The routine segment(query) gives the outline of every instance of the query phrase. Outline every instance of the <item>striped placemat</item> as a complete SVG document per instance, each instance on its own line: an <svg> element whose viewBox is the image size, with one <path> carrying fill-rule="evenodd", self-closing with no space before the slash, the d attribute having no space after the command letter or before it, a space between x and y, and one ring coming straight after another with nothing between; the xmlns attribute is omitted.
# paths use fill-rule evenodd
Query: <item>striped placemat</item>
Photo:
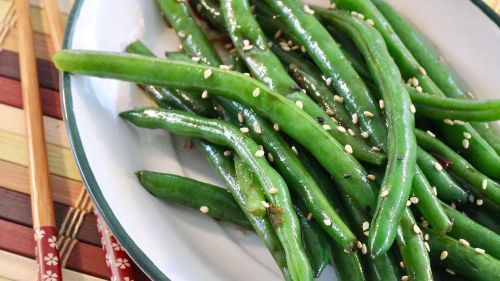
<svg viewBox="0 0 500 281"><path fill-rule="evenodd" d="M54 193L56 222L62 238L60 242L61 259L66 268L63 274L66 280L84 281L110 279L105 256L101 248L101 242L97 231L96 218L91 211L92 203L82 184L78 170L71 153L62 118L59 90L58 73L50 61L53 51L43 9L37 6L32 6L32 19L42 101L52 187ZM0 230L0 280L35 280L36 270L34 259L34 251L28 181L26 135L19 76L16 18L12 0L0 0ZM484 0L495 11L500 14L500 0ZM143 273L137 271L137 280L148 280Z"/></svg>
<svg viewBox="0 0 500 281"><path fill-rule="evenodd" d="M63 275L65 280L102 280L111 278L107 263L109 261L101 248L101 241L97 229L96 218L92 211L92 203L82 183L77 166L73 158L62 117L59 89L58 73L50 61L53 51L43 9L37 6L31 6L31 12L35 47L42 102L51 183L55 202L55 215L60 238L59 243L62 264L65 268ZM0 0L0 230L0 280L35 280L36 272L28 180L26 134L19 73L16 17L12 0ZM136 272L136 280L148 280L142 272ZM63 20L67 17L64 13Z"/></svg>

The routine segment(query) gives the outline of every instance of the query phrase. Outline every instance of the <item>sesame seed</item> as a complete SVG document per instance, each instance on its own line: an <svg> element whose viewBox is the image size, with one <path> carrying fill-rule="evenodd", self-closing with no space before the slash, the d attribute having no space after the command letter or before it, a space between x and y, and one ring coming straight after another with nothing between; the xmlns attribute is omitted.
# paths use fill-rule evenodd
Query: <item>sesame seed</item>
<svg viewBox="0 0 500 281"><path fill-rule="evenodd" d="M308 14L312 15L314 14L314 10L311 9L308 5L304 5L303 8L305 13L306 12Z"/></svg>
<svg viewBox="0 0 500 281"><path fill-rule="evenodd" d="M488 183L487 179L483 179L482 182L482 188L483 190L487 188Z"/></svg>
<svg viewBox="0 0 500 281"><path fill-rule="evenodd" d="M269 48L272 48L274 44L273 43L272 41L269 41L267 44Z"/></svg>
<svg viewBox="0 0 500 281"><path fill-rule="evenodd" d="M470 194L468 197L469 202L474 203L475 200L474 195Z"/></svg>
<svg viewBox="0 0 500 281"><path fill-rule="evenodd" d="M324 222L323 223L328 226L330 226L332 223L330 219L326 219L322 221Z"/></svg>
<svg viewBox="0 0 500 281"><path fill-rule="evenodd" d="M331 130L331 126L327 125L329 124L326 124L322 125L322 127L323 129L329 131L327 130Z"/></svg>
<svg viewBox="0 0 500 281"><path fill-rule="evenodd" d="M347 144L344 148L347 153L351 154L353 153L353 149L351 145Z"/></svg>
<svg viewBox="0 0 500 281"><path fill-rule="evenodd" d="M447 258L448 254L448 252L446 251L442 251L440 255L440 260L445 260Z"/></svg>
<svg viewBox="0 0 500 281"><path fill-rule="evenodd" d="M419 200L418 197L413 196L415 197L410 197L410 199L411 203L416 204L418 204Z"/></svg>
<svg viewBox="0 0 500 281"><path fill-rule="evenodd" d="M469 143L470 144L468 139L463 139L462 142L462 146L466 149L470 148L469 147Z"/></svg>
<svg viewBox="0 0 500 281"><path fill-rule="evenodd" d="M435 162L434 164L434 168L438 171L442 171L443 169L442 165L438 162Z"/></svg>
<svg viewBox="0 0 500 281"><path fill-rule="evenodd" d="M409 280L409 276L405 275L401 277L401 281L408 281Z"/></svg>
<svg viewBox="0 0 500 281"><path fill-rule="evenodd" d="M193 60L191 61L198 62L202 59L201 58L197 56L193 56L191 59Z"/></svg>
<svg viewBox="0 0 500 281"><path fill-rule="evenodd" d="M308 213L306 219L307 217L308 222L309 221L312 219L313 215L312 213Z"/></svg>
<svg viewBox="0 0 500 281"><path fill-rule="evenodd" d="M337 5L336 7L336 3L331 3L328 7L328 9L332 10L336 9Z"/></svg>
<svg viewBox="0 0 500 281"><path fill-rule="evenodd" d="M399 264L401 268L404 268L404 262L402 261L401 260Z"/></svg>
<svg viewBox="0 0 500 281"><path fill-rule="evenodd" d="M456 209L456 206L455 202L451 202L450 206L454 209Z"/></svg>
<svg viewBox="0 0 500 281"><path fill-rule="evenodd" d="M354 136L355 136L355 134L353 130L349 129L348 130L349 135Z"/></svg>
<svg viewBox="0 0 500 281"><path fill-rule="evenodd" d="M369 133L367 132L363 132L362 131L361 136L366 139L369 138Z"/></svg>
<svg viewBox="0 0 500 281"><path fill-rule="evenodd" d="M428 253L429 252L431 251L429 244L427 243L429 242L424 242L424 245Z"/></svg>
<svg viewBox="0 0 500 281"><path fill-rule="evenodd" d="M407 200L406 205L407 207L411 206L412 202L409 200Z"/></svg>
<svg viewBox="0 0 500 281"><path fill-rule="evenodd" d="M351 14L353 16L357 16L358 14L356 11L352 11Z"/></svg>
<svg viewBox="0 0 500 281"><path fill-rule="evenodd" d="M421 230L417 224L414 224L413 227L413 232L416 234L420 234L421 232Z"/></svg>
<svg viewBox="0 0 500 281"><path fill-rule="evenodd" d="M232 67L232 65L226 65L223 64L219 65L219 68L225 70L230 70Z"/></svg>
<svg viewBox="0 0 500 281"><path fill-rule="evenodd" d="M389 192L389 190L387 189L385 189L383 190L382 191L380 194L380 197L384 198L388 196Z"/></svg>
<svg viewBox="0 0 500 281"><path fill-rule="evenodd" d="M250 45L250 41L246 39L244 40L243 41L243 45L245 46Z"/></svg>
<svg viewBox="0 0 500 281"><path fill-rule="evenodd" d="M465 125L465 122L461 120L453 120L453 123L457 125Z"/></svg>
<svg viewBox="0 0 500 281"><path fill-rule="evenodd" d="M425 234L424 236L424 240L427 241L429 240L429 234Z"/></svg>
<svg viewBox="0 0 500 281"><path fill-rule="evenodd" d="M242 113L240 112L238 112L237 116L238 120L240 123L244 122L244 118Z"/></svg>
<svg viewBox="0 0 500 281"><path fill-rule="evenodd" d="M364 221L362 224L362 230L364 231L368 230L370 225L369 221Z"/></svg>
<svg viewBox="0 0 500 281"><path fill-rule="evenodd" d="M248 133L249 131L250 130L246 127L242 127L241 129L240 127L240 131L243 133Z"/></svg>
<svg viewBox="0 0 500 281"><path fill-rule="evenodd" d="M352 120L353 124L357 124L358 122L358 118L357 114L352 114Z"/></svg>
<svg viewBox="0 0 500 281"><path fill-rule="evenodd" d="M416 113L416 109L414 105L412 103L410 106L410 112L414 114Z"/></svg>
<svg viewBox="0 0 500 281"><path fill-rule="evenodd" d="M360 249L361 249L363 244L362 245L361 241L358 240L357 243L357 248Z"/></svg>
<svg viewBox="0 0 500 281"><path fill-rule="evenodd" d="M472 137L470 133L466 132L463 133L464 138L468 139L472 139L470 138Z"/></svg>
<svg viewBox="0 0 500 281"><path fill-rule="evenodd" d="M375 146L370 149L375 152L379 152L382 150L378 147Z"/></svg>
<svg viewBox="0 0 500 281"><path fill-rule="evenodd" d="M372 174L368 174L367 176L368 180L373 181L377 180L376 179L376 176Z"/></svg>
<svg viewBox="0 0 500 281"><path fill-rule="evenodd" d="M182 31L180 31L177 33L179 37L183 38L186 37L186 33Z"/></svg>
<svg viewBox="0 0 500 281"><path fill-rule="evenodd" d="M202 93L201 97L204 99L208 98L208 91L206 90L205 89Z"/></svg>
<svg viewBox="0 0 500 281"><path fill-rule="evenodd" d="M363 234L368 237L369 235L369 231L364 231Z"/></svg>
<svg viewBox="0 0 500 281"><path fill-rule="evenodd" d="M259 89L258 87L254 89L252 93L253 98L254 97L258 97L260 93L260 87Z"/></svg>
<svg viewBox="0 0 500 281"><path fill-rule="evenodd" d="M343 98L337 95L334 95L334 100L339 103L343 103Z"/></svg>
<svg viewBox="0 0 500 281"><path fill-rule="evenodd" d="M384 101L383 100L379 100L379 107L380 109L384 109L385 105Z"/></svg>
<svg viewBox="0 0 500 281"><path fill-rule="evenodd" d="M278 193L278 189L274 187L272 187L268 190L269 194L273 195Z"/></svg>
<svg viewBox="0 0 500 281"><path fill-rule="evenodd" d="M330 86L332 84L333 80L331 77L327 78L325 81L327 86Z"/></svg>
<svg viewBox="0 0 500 281"><path fill-rule="evenodd" d="M430 225L429 224L427 220L423 220L422 223L421 223L424 228L426 228Z"/></svg>
<svg viewBox="0 0 500 281"><path fill-rule="evenodd" d="M427 75L427 74L424 68L420 66L419 65L418 70L421 75Z"/></svg>
<svg viewBox="0 0 500 281"><path fill-rule="evenodd" d="M303 109L303 105L302 101L297 101L295 102L296 106L300 109Z"/></svg>
<svg viewBox="0 0 500 281"><path fill-rule="evenodd" d="M281 45L281 47L284 51L289 52L291 50L289 46L287 45Z"/></svg>
<svg viewBox="0 0 500 281"><path fill-rule="evenodd" d="M224 151L223 155L227 157L228 157L232 155L232 151L228 150Z"/></svg>
<svg viewBox="0 0 500 281"><path fill-rule="evenodd" d="M208 69L207 68L204 72L204 79L208 79L212 74L212 70Z"/></svg>
<svg viewBox="0 0 500 281"><path fill-rule="evenodd" d="M363 20L365 16L361 13L358 13L357 17L362 20Z"/></svg>
<svg viewBox="0 0 500 281"><path fill-rule="evenodd" d="M476 205L479 206L483 205L484 201L481 199L477 199L476 201Z"/></svg>
<svg viewBox="0 0 500 281"><path fill-rule="evenodd" d="M269 203L265 201L261 201L262 206L266 207L264 208L269 208L270 206L270 204Z"/></svg>
<svg viewBox="0 0 500 281"><path fill-rule="evenodd" d="M260 134L262 133L262 130L260 126L259 125L255 125L253 128L255 132L255 133Z"/></svg>
<svg viewBox="0 0 500 281"><path fill-rule="evenodd" d="M433 195L436 196L437 196L437 189L434 185L431 189Z"/></svg>
<svg viewBox="0 0 500 281"><path fill-rule="evenodd" d="M363 113L366 117L370 117L368 118L374 117L374 114L372 112L368 111L364 111Z"/></svg>
<svg viewBox="0 0 500 281"><path fill-rule="evenodd" d="M452 270L450 269L446 269L446 273L447 272L452 275L453 275L457 274Z"/></svg>
<svg viewBox="0 0 500 281"><path fill-rule="evenodd" d="M373 20L371 19L367 19L366 21L368 25L373 26L375 24Z"/></svg>
<svg viewBox="0 0 500 281"><path fill-rule="evenodd" d="M420 86L416 86L415 89L418 93L422 93L423 91L422 87Z"/></svg>
<svg viewBox="0 0 500 281"><path fill-rule="evenodd" d="M471 245L470 244L467 240L460 238L459 241L459 243L467 247Z"/></svg>
<svg viewBox="0 0 500 281"><path fill-rule="evenodd" d="M485 252L485 250L481 248L475 248L474 251L479 254L484 254Z"/></svg>
<svg viewBox="0 0 500 281"><path fill-rule="evenodd" d="M274 123L273 125L273 129L276 131L279 131L280 130L279 127L278 123Z"/></svg>
<svg viewBox="0 0 500 281"><path fill-rule="evenodd" d="M246 45L242 47L242 50L245 51L251 50L253 47L253 45Z"/></svg>
<svg viewBox="0 0 500 281"><path fill-rule="evenodd" d="M262 150L258 150L255 152L255 156L258 157L260 157L264 156L265 152Z"/></svg>
<svg viewBox="0 0 500 281"><path fill-rule="evenodd" d="M272 154L270 152L269 154L268 152L267 157L269 161L270 162L274 162L274 158Z"/></svg>
<svg viewBox="0 0 500 281"><path fill-rule="evenodd" d="M296 155L298 155L298 152L295 146L292 146L291 148Z"/></svg>
<svg viewBox="0 0 500 281"><path fill-rule="evenodd" d="M346 133L347 131L343 126L339 126L338 125L337 130L343 133Z"/></svg>
<svg viewBox="0 0 500 281"><path fill-rule="evenodd" d="M306 48L303 46L301 46L300 49L302 53L306 53Z"/></svg>
<svg viewBox="0 0 500 281"><path fill-rule="evenodd" d="M362 245L361 252L362 254L366 255L368 251L367 248L366 244L363 243Z"/></svg>
<svg viewBox="0 0 500 281"><path fill-rule="evenodd" d="M430 136L435 138L436 136L434 133L428 130L425 132Z"/></svg>
<svg viewBox="0 0 500 281"><path fill-rule="evenodd" d="M201 212L205 214L209 212L209 208L206 206L201 206L199 209Z"/></svg>
<svg viewBox="0 0 500 281"><path fill-rule="evenodd" d="M274 35L274 39L278 39L281 35L282 34L282 30L278 30Z"/></svg>

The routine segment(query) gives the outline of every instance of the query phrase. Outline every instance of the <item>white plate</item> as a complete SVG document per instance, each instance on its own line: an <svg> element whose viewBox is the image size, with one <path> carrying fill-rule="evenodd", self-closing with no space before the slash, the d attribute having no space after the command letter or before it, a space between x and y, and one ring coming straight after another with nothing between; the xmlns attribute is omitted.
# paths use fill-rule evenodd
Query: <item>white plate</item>
<svg viewBox="0 0 500 281"><path fill-rule="evenodd" d="M280 280L280 274L271 257L253 233L243 233L233 226L217 222L194 210L165 203L153 197L140 186L134 175L135 171L145 169L174 173L222 185L198 151L181 149L183 138L172 137L166 132L137 129L118 118L117 113L129 109L150 104L134 84L117 81L64 74L62 81L65 117L75 155L81 170L82 176L96 205L118 239L137 264L154 280ZM435 43L445 59L464 77L469 87L480 97L497 97L500 86L500 31L490 18L468 0L409 0L395 1L395 6ZM139 37L160 56L165 50L175 50L178 45L175 33L166 28L154 0L77 0L70 16L65 39L65 48L114 51L122 51L127 44ZM322 280L335 280L333 271L330 267L322 276Z"/></svg>

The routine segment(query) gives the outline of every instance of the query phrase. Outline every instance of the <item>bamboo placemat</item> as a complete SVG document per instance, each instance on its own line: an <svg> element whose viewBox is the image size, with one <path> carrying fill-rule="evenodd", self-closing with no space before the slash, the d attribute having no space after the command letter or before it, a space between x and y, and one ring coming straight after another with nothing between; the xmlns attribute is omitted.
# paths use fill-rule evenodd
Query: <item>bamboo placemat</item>
<svg viewBox="0 0 500 281"><path fill-rule="evenodd" d="M106 265L106 259L102 251L94 214L90 212L91 202L82 185L78 170L71 153L62 118L59 90L58 73L50 61L53 51L43 9L33 5L31 11L37 60L43 111L52 187L54 194L56 218L58 229L63 229L65 238L60 246L66 269L64 273L65 280L90 281L106 279L110 278ZM11 0L0 0L0 230L0 280L35 280L36 272L33 247L28 179L25 125L19 78L17 35L15 24L16 19ZM495 11L500 14L500 0L484 0ZM142 273L137 272L137 280L148 280Z"/></svg>
<svg viewBox="0 0 500 281"><path fill-rule="evenodd" d="M62 117L59 89L58 73L50 61L53 51L46 20L43 9L32 5L31 13L43 112L51 182L55 203L55 215L60 237L59 245L62 263L66 269L63 275L66 280L96 280L111 279L107 265L109 261L102 250L100 237L97 230L96 218L92 211L92 203L82 184L77 166L73 158ZM0 280L35 280L36 272L28 180L27 141L19 74L17 32L15 24L16 18L12 0L0 0L0 230ZM136 272L136 280L148 280L142 272ZM68 17L63 13L63 21Z"/></svg>

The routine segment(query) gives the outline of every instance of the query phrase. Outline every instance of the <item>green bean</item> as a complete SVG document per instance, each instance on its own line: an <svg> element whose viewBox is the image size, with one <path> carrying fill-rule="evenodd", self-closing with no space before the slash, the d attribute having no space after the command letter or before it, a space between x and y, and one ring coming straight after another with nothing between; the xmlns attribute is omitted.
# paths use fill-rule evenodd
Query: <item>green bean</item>
<svg viewBox="0 0 500 281"><path fill-rule="evenodd" d="M336 270L337 278L342 281L353 280L366 280L366 274L362 262L362 258L358 252L347 253L336 243L330 240L330 247L332 255L332 262ZM328 197L336 211L346 223L350 222L340 200L335 192L332 180L329 176L312 156L306 151L299 153L299 157L303 164L310 173L319 186ZM381 259L381 257L374 260L370 260L369 262Z"/></svg>
<svg viewBox="0 0 500 281"><path fill-rule="evenodd" d="M420 168L428 180L431 185L436 188L437 197L447 202L466 202L468 194L449 176L445 169L436 169L437 162L440 165L438 161L431 155L421 148L419 146L417 149L417 163Z"/></svg>
<svg viewBox="0 0 500 281"><path fill-rule="evenodd" d="M438 233L443 234L450 231L452 228L452 223L441 206L437 198L432 192L431 187L429 183L418 166L417 165L416 170L412 184L412 192L419 202L415 203L418 209L423 215L430 224ZM415 200L414 198L410 198L410 203L412 199Z"/></svg>
<svg viewBox="0 0 500 281"><path fill-rule="evenodd" d="M308 212L304 202L299 202L302 200L298 198L295 201L295 210L301 223L302 236L305 248L312 266L313 274L314 278L318 278L329 263L330 259L330 250L327 238L321 227L315 221L308 219Z"/></svg>
<svg viewBox="0 0 500 281"><path fill-rule="evenodd" d="M295 147L291 148L283 138L278 134L272 134L268 132L274 132L274 128L257 116L250 110L234 102L233 106L226 106L226 101L222 105L226 108L228 114L235 118L239 115L243 122L248 128L252 128L248 133L250 137L258 142L263 144L264 148L268 154L269 159L272 159L278 172L283 175L287 183L292 189L298 193L315 219L329 236L342 246L347 251L351 251L356 242L356 238L335 211L322 191L308 172L301 163L296 154L300 152Z"/></svg>
<svg viewBox="0 0 500 281"><path fill-rule="evenodd" d="M239 184L247 199L247 205L246 207L251 214L257 216L264 216L266 213L266 208L261 203L266 200L264 194L260 191L260 187L253 173L254 172L248 172L251 170L249 168L239 156L235 154L234 159L235 165L235 169Z"/></svg>
<svg viewBox="0 0 500 281"><path fill-rule="evenodd" d="M240 55L245 61L250 70L255 77L274 91L283 95L291 99L295 102L299 101L308 105L304 107L305 112L316 118L322 113L321 118L325 119L325 125L330 127L329 133L342 144L351 146L354 156L359 159L374 164L382 164L385 157L379 153L371 151L370 147L365 144L361 138L355 138L345 132L338 131L338 125L329 118L321 109L318 105L311 100L308 96L299 94L300 87L289 76L278 59L267 46L267 41L257 22L251 13L246 0L226 1L221 1L221 7L229 34Z"/></svg>
<svg viewBox="0 0 500 281"><path fill-rule="evenodd" d="M121 113L120 116L136 126L154 129L165 129L178 134L194 137L201 137L215 143L231 147L253 171L269 202L268 212L277 234L284 247L290 272L293 280L312 280L311 268L301 244L300 229L300 224L293 208L287 186L281 177L269 164L263 157L263 150L252 140L227 122L219 120L213 120L177 111L167 111L160 109L139 109Z"/></svg>
<svg viewBox="0 0 500 281"><path fill-rule="evenodd" d="M226 189L206 183L200 182L192 179L170 174L158 173L147 171L138 171L136 174L142 186L155 196L168 201L188 206L192 208L197 209L217 219L229 222L238 225L247 229L252 229L252 226L232 197L232 196Z"/></svg>
<svg viewBox="0 0 500 281"><path fill-rule="evenodd" d="M494 121L500 119L500 100L489 100L483 101L465 100L443 97L432 96L425 93L419 93L411 86L407 85L406 88L409 94L413 103L420 114L428 118L440 121L446 119L468 121L478 121L482 122L487 121Z"/></svg>
<svg viewBox="0 0 500 281"><path fill-rule="evenodd" d="M417 129L416 134L419 145L426 150L437 154L451 162L452 164L450 168L455 174L469 183L473 187L475 191L481 194L496 204L500 206L500 185L487 177L485 175L478 171L459 155L440 141Z"/></svg>
<svg viewBox="0 0 500 281"><path fill-rule="evenodd" d="M284 0L280 1L266 0L268 4L281 20L290 30L300 45L304 46L308 53L325 76L332 79L332 85L338 94L342 97L347 108L352 114L357 114L361 126L363 130L369 133L373 140L383 146L386 138L385 127L380 112L368 90L365 84L350 64L343 55L336 43L327 31L315 17L311 13L309 6L306 7L295 0ZM305 13L304 9L310 12ZM364 112L371 112L365 115Z"/></svg>
<svg viewBox="0 0 500 281"><path fill-rule="evenodd" d="M356 12L360 12L366 19L370 19L374 22L374 26L384 38L391 56L393 57L401 72L404 79L416 78L423 91L436 96L444 96L443 92L438 88L427 74L425 69L421 67L410 51L409 51L388 22L373 3L368 0L334 0L338 7ZM476 131L470 124L466 123L462 125L448 125L442 122L434 122L448 143L455 149L462 149L462 154L481 171L491 177L497 177L500 173L500 157L494 150ZM462 143L464 133L470 134L472 138L468 140L469 146L464 150ZM462 123L460 119L456 122Z"/></svg>
<svg viewBox="0 0 500 281"><path fill-rule="evenodd" d="M369 242L371 255L375 256L388 250L396 235L396 228L410 193L413 175L415 171L416 155L416 142L414 134L414 117L412 112L410 99L400 79L401 75L397 67L392 60L386 48L382 37L369 25L357 18L353 17L345 11L329 11L321 9L316 9L320 16L337 28L349 35L361 52L385 102L385 113L387 117L388 129L387 145L388 157L388 163L375 213L371 224Z"/></svg>
<svg viewBox="0 0 500 281"><path fill-rule="evenodd" d="M405 208L404 213L400 221L397 233L397 241L409 279L410 280L433 280L429 257L426 243L423 238L421 231L411 213L409 209Z"/></svg>
<svg viewBox="0 0 500 281"><path fill-rule="evenodd" d="M87 51L64 50L55 55L54 60L58 68L76 74L82 74L119 79L146 84L159 85L186 90L206 90L210 93L232 99L253 108L257 112L274 123L279 124L280 129L299 142L310 151L339 183L355 200L360 207L366 210L373 209L375 201L375 196L372 185L366 177L366 172L354 158L344 152L342 147L313 119L294 104L285 98L271 91L262 84L246 76L229 71L197 65L142 57L138 56ZM261 89L258 97L253 97L252 92L257 88Z"/></svg>
<svg viewBox="0 0 500 281"><path fill-rule="evenodd" d="M468 206L464 206L464 210L469 217L474 221L489 229L499 235L500 235L500 222L497 218L493 216L486 210L484 208L475 206L467 205Z"/></svg>
<svg viewBox="0 0 500 281"><path fill-rule="evenodd" d="M221 63L221 61L212 45L209 42L204 32L199 27L195 21L190 15L189 7L187 3L174 0L156 0L171 26L176 31L185 51L192 56L200 57L203 62L209 65L218 67Z"/></svg>
<svg viewBox="0 0 500 281"><path fill-rule="evenodd" d="M214 1L210 0L190 0L193 7L196 7L196 11L201 14L203 18L207 20L214 28L221 32L225 32L224 20L219 8L220 8L218 4Z"/></svg>
<svg viewBox="0 0 500 281"><path fill-rule="evenodd" d="M438 235L431 230L427 229L429 236L428 242L431 248L431 258L454 272L461 274L473 280L484 281L498 280L500 277L500 262L486 253L482 253L481 249L471 247L460 242L450 237ZM442 259L443 255L446 258Z"/></svg>
<svg viewBox="0 0 500 281"><path fill-rule="evenodd" d="M442 205L447 214L454 222L452 230L448 235L458 239L460 238L465 239L475 247L484 248L488 254L497 259L500 259L500 236L493 231L477 223L465 215L442 202Z"/></svg>
<svg viewBox="0 0 500 281"><path fill-rule="evenodd" d="M391 252L389 251L374 258L370 258L366 260L366 266L368 270L369 279L372 280L388 281L393 280L393 281L400 280L400 271ZM369 219L365 213L353 204L352 199L341 191L343 202L351 222L355 225L354 229L357 236L362 238L359 239L366 243L367 227L362 224L369 222ZM349 280L359 280L354 278Z"/></svg>
<svg viewBox="0 0 500 281"><path fill-rule="evenodd" d="M433 263L434 267L433 268L433 276L435 281L469 281L471 280L467 278L460 275L454 274L451 273L444 268L439 264L441 263L436 261L434 262Z"/></svg>
<svg viewBox="0 0 500 281"><path fill-rule="evenodd" d="M238 53L235 53L231 55L233 70L238 72L243 73L248 72L248 69L243 58L240 57Z"/></svg>
<svg viewBox="0 0 500 281"><path fill-rule="evenodd" d="M471 122L472 127L477 131L484 140L488 142L488 143L496 152L496 153L500 155L500 132L495 128L495 124L493 123L479 122Z"/></svg>

